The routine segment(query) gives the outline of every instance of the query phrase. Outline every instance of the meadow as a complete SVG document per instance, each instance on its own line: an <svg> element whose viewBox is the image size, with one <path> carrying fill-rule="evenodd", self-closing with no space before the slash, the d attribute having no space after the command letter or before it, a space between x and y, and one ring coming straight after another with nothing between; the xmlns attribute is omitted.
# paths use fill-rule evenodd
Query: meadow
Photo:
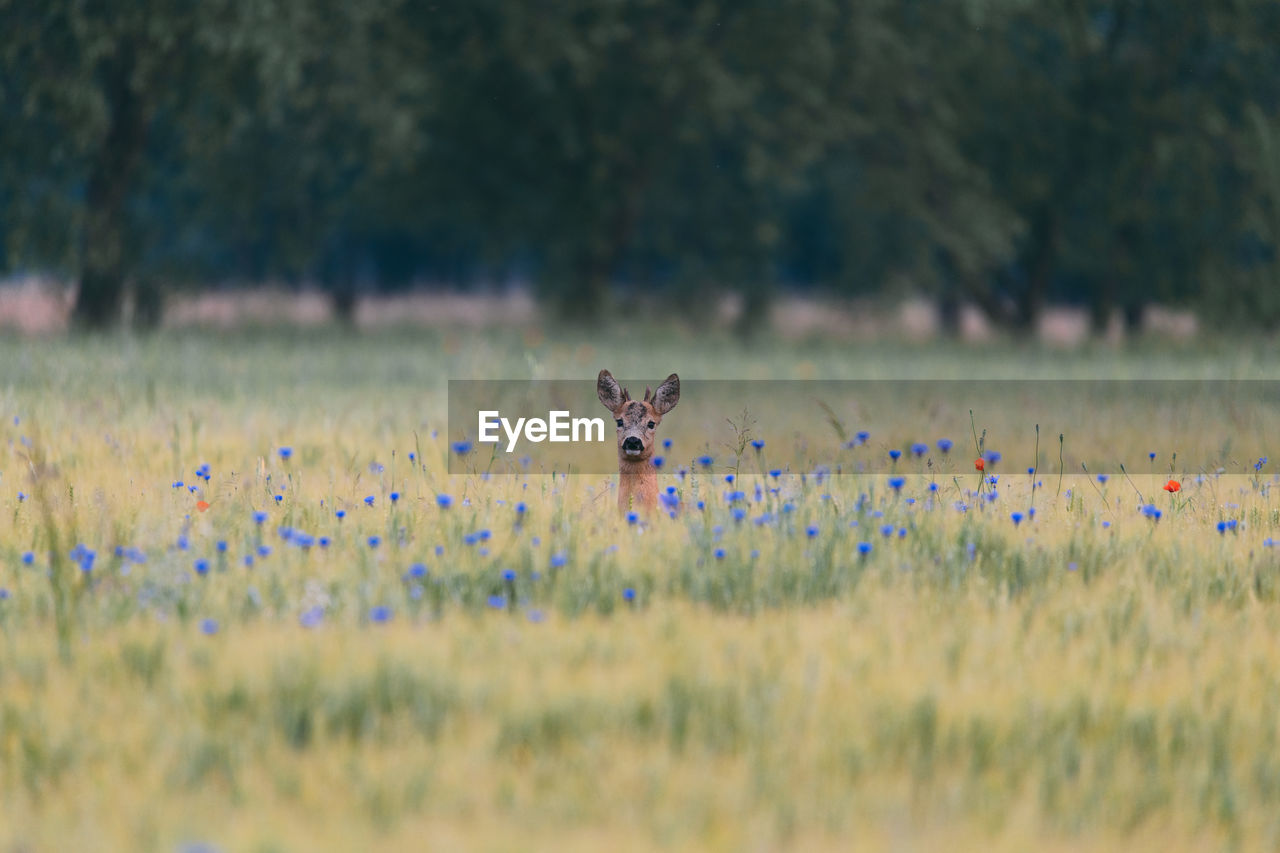
<svg viewBox="0 0 1280 853"><path fill-rule="evenodd" d="M756 428L761 452L700 443L678 408L668 417L676 515L631 523L615 511L610 475L448 473L447 378L582 379L606 366L622 377L799 380L1280 379L1275 342L1203 343L1191 351L1152 343L1064 352L1005 343L983 348L754 340L685 333L399 332L369 338L329 331L265 330L0 342L0 850L384 850L641 849L1250 850L1280 847L1280 546L1277 464L1264 458L1271 424L1229 413L1130 408L1116 423L1145 454L1106 478L1055 469L1058 433L1077 448L1106 413L1081 404L1070 423L1045 425L1038 458L1012 452L978 474L974 439L1023 449L1036 424L1022 423L1016 442L993 411L954 423L945 477L923 463L938 455L935 442L916 460L900 438L875 435L851 452L828 420L798 413L782 435ZM773 459L800 443L807 459L904 449L901 474L820 471ZM1184 448L1232 446L1251 451L1209 468ZM854 413L834 412L842 431L862 429Z"/></svg>

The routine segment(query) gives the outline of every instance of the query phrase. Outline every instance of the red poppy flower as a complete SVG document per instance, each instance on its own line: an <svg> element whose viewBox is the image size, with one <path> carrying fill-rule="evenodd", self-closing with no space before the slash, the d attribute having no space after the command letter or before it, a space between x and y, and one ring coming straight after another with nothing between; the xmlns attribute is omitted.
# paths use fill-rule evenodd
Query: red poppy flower
<svg viewBox="0 0 1280 853"><path fill-rule="evenodd" d="M976 459L974 464L976 470L980 472L985 470L985 459L981 458Z"/></svg>
<svg viewBox="0 0 1280 853"><path fill-rule="evenodd" d="M210 505L207 501L203 500L199 500L196 504L197 511L203 512L207 510Z"/></svg>
<svg viewBox="0 0 1280 853"><path fill-rule="evenodd" d="M1163 486L1163 490L1173 493L1180 491L1181 486L1178 481L1171 479Z"/></svg>

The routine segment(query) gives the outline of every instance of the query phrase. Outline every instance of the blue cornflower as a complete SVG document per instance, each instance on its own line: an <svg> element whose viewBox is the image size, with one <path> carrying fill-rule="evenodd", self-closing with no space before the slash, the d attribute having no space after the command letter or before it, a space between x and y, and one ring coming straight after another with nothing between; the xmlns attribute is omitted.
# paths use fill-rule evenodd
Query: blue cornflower
<svg viewBox="0 0 1280 853"><path fill-rule="evenodd" d="M930 492L936 492L940 489L936 482L931 482L928 488Z"/></svg>
<svg viewBox="0 0 1280 853"><path fill-rule="evenodd" d="M900 458L901 454L901 450L896 448L888 451L888 454L892 461L896 461Z"/></svg>
<svg viewBox="0 0 1280 853"><path fill-rule="evenodd" d="M268 516L266 512L260 511L255 511L252 516L254 523L261 525L267 520Z"/></svg>
<svg viewBox="0 0 1280 853"><path fill-rule="evenodd" d="M1148 453L1148 457L1149 455L1149 460L1154 460L1157 454L1153 451Z"/></svg>
<svg viewBox="0 0 1280 853"><path fill-rule="evenodd" d="M499 594L490 595L488 599L488 606L494 609L502 609L506 607L506 597Z"/></svg>
<svg viewBox="0 0 1280 853"><path fill-rule="evenodd" d="M880 531L883 536L888 537L894 533L895 529L894 525L890 524L886 524L881 527Z"/></svg>
<svg viewBox="0 0 1280 853"><path fill-rule="evenodd" d="M465 455L471 451L473 445L468 441L456 441L451 446L454 453L460 456Z"/></svg>
<svg viewBox="0 0 1280 853"><path fill-rule="evenodd" d="M205 559L201 558L194 561L194 569L197 574L198 575L202 576L207 574L209 570L209 562Z"/></svg>
<svg viewBox="0 0 1280 853"><path fill-rule="evenodd" d="M336 518L340 521L345 518L346 514L346 510L342 509L337 509L335 513Z"/></svg>
<svg viewBox="0 0 1280 853"><path fill-rule="evenodd" d="M226 553L228 546L226 540L218 540L215 545L216 550L220 553Z"/></svg>
<svg viewBox="0 0 1280 853"><path fill-rule="evenodd" d="M806 530L806 535L810 538L814 538L818 536L820 532L820 528L816 525L809 525Z"/></svg>
<svg viewBox="0 0 1280 853"><path fill-rule="evenodd" d="M381 543L381 539L378 535L373 535L368 537L367 543L370 548L377 548Z"/></svg>
<svg viewBox="0 0 1280 853"><path fill-rule="evenodd" d="M1229 519L1226 523L1227 529L1233 532L1237 531L1238 524L1238 520L1233 518L1234 519Z"/></svg>
<svg viewBox="0 0 1280 853"><path fill-rule="evenodd" d="M408 453L408 457L409 461L413 462L416 461L416 453L412 451Z"/></svg>
<svg viewBox="0 0 1280 853"><path fill-rule="evenodd" d="M218 633L219 629L219 624L215 619L208 618L201 621L200 629L203 634L212 636Z"/></svg>
<svg viewBox="0 0 1280 853"><path fill-rule="evenodd" d="M870 433L864 430L856 433L856 439L858 444L862 445L866 444L870 437Z"/></svg>
<svg viewBox="0 0 1280 853"><path fill-rule="evenodd" d="M378 605L371 608L369 612L369 618L371 622L378 623L384 623L390 620L394 614L390 607L383 605Z"/></svg>
<svg viewBox="0 0 1280 853"><path fill-rule="evenodd" d="M1101 473L1096 476L1097 482L1104 485L1109 481L1109 477L1106 473Z"/></svg>
<svg viewBox="0 0 1280 853"><path fill-rule="evenodd" d="M300 625L305 628L309 629L318 627L322 623L324 615L324 608L318 605L310 608L302 613L299 618Z"/></svg>
<svg viewBox="0 0 1280 853"><path fill-rule="evenodd" d="M629 586L622 591L622 596L625 601L632 602L636 597L636 593L634 589Z"/></svg>
<svg viewBox="0 0 1280 853"><path fill-rule="evenodd" d="M765 446L765 441L761 439L755 439L751 441L751 445L756 451L762 450Z"/></svg>
<svg viewBox="0 0 1280 853"><path fill-rule="evenodd" d="M271 551L270 546L264 544L257 547L257 552L259 556L264 558L270 555Z"/></svg>
<svg viewBox="0 0 1280 853"><path fill-rule="evenodd" d="M567 563L567 553L562 551L554 553L550 558L549 562L550 568L559 568L565 566Z"/></svg>
<svg viewBox="0 0 1280 853"><path fill-rule="evenodd" d="M251 568L254 564L254 559L253 555L247 554L243 558L243 563L246 568Z"/></svg>
<svg viewBox="0 0 1280 853"><path fill-rule="evenodd" d="M1015 526L1018 526L1023 519L1023 513L1016 511L1010 514L1011 519Z"/></svg>
<svg viewBox="0 0 1280 853"><path fill-rule="evenodd" d="M1153 504L1147 504L1141 508L1142 515L1157 521L1162 517L1162 511Z"/></svg>
<svg viewBox="0 0 1280 853"><path fill-rule="evenodd" d="M1000 461L1002 457L1001 453L997 451L992 450L986 452L985 459L988 464L994 465Z"/></svg>
<svg viewBox="0 0 1280 853"><path fill-rule="evenodd" d="M445 509L450 508L454 500L450 495L442 493L437 495L436 502L440 508Z"/></svg>
<svg viewBox="0 0 1280 853"><path fill-rule="evenodd" d="M670 449L673 443L672 439L668 438L663 441L662 445L664 449Z"/></svg>
<svg viewBox="0 0 1280 853"><path fill-rule="evenodd" d="M736 476L731 473L725 475L724 480L727 484L731 484L735 482Z"/></svg>
<svg viewBox="0 0 1280 853"><path fill-rule="evenodd" d="M507 569L502 572L502 579L506 582L514 582L516 579L516 572L511 569Z"/></svg>
<svg viewBox="0 0 1280 853"><path fill-rule="evenodd" d="M928 450L927 444L919 443L914 443L911 448L913 454L918 457L922 457Z"/></svg>
<svg viewBox="0 0 1280 853"><path fill-rule="evenodd" d="M1261 457L1254 463L1255 471L1259 471L1266 465L1268 461L1268 457Z"/></svg>
<svg viewBox="0 0 1280 853"><path fill-rule="evenodd" d="M714 550L713 555L717 560L722 560L726 557L726 552L724 548L718 548Z"/></svg>
<svg viewBox="0 0 1280 853"><path fill-rule="evenodd" d="M899 492L905 484L905 478L900 476L890 477L887 484L896 492Z"/></svg>
<svg viewBox="0 0 1280 853"><path fill-rule="evenodd" d="M1226 521L1220 520L1215 527L1220 534L1224 534L1227 528L1227 524Z"/></svg>
<svg viewBox="0 0 1280 853"><path fill-rule="evenodd" d="M524 515L527 511L527 505L523 502L519 502L515 505L514 509L517 515Z"/></svg>
<svg viewBox="0 0 1280 853"><path fill-rule="evenodd" d="M771 469L768 473L771 478L777 479L782 473L781 469Z"/></svg>
<svg viewBox="0 0 1280 853"><path fill-rule="evenodd" d="M364 498L364 502L367 506L372 507L375 501L375 497L371 495Z"/></svg>
<svg viewBox="0 0 1280 853"><path fill-rule="evenodd" d="M0 588L0 601L9 599L10 595L9 591L5 588Z"/></svg>
<svg viewBox="0 0 1280 853"><path fill-rule="evenodd" d="M665 462L664 457L660 456L654 456L651 461L652 466L658 469L662 468Z"/></svg>
<svg viewBox="0 0 1280 853"><path fill-rule="evenodd" d="M282 446L278 448L278 454L282 460L289 460L293 454L293 449L289 446Z"/></svg>
<svg viewBox="0 0 1280 853"><path fill-rule="evenodd" d="M636 525L639 521L639 515L635 512L629 512L626 517L626 519L629 525Z"/></svg>
<svg viewBox="0 0 1280 853"><path fill-rule="evenodd" d="M399 500L401 496L398 491L394 491L389 494L389 500L394 504Z"/></svg>
<svg viewBox="0 0 1280 853"><path fill-rule="evenodd" d="M281 503L283 500L283 495L281 494L275 494L274 498L277 504Z"/></svg>
<svg viewBox="0 0 1280 853"><path fill-rule="evenodd" d="M695 461L699 465L705 469L709 469L714 463L714 458L709 455L701 455Z"/></svg>
<svg viewBox="0 0 1280 853"><path fill-rule="evenodd" d="M936 445L941 453L946 454L951 450L954 445L952 440L948 438L942 438L937 440Z"/></svg>
<svg viewBox="0 0 1280 853"><path fill-rule="evenodd" d="M421 579L426 576L428 571L424 563L415 563L408 569L407 574L408 577Z"/></svg>
<svg viewBox="0 0 1280 853"><path fill-rule="evenodd" d="M185 486L184 481L178 480L173 482L172 487L175 489L179 489Z"/></svg>
<svg viewBox="0 0 1280 853"><path fill-rule="evenodd" d="M23 492L19 491L17 494L17 498L20 503L25 501L27 499L27 495Z"/></svg>
<svg viewBox="0 0 1280 853"><path fill-rule="evenodd" d="M859 554L863 556L869 555L873 549L872 543L866 541L858 542L857 549Z"/></svg>
<svg viewBox="0 0 1280 853"><path fill-rule="evenodd" d="M35 557L33 552L28 551L23 554L21 559L24 565L32 565L34 561Z"/></svg>

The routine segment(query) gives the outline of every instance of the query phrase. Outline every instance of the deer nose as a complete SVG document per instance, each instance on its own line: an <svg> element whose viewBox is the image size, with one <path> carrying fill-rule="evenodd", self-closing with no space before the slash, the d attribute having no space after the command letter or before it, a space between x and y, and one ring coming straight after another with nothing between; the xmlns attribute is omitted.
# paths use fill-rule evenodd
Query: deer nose
<svg viewBox="0 0 1280 853"><path fill-rule="evenodd" d="M630 452L637 452L643 450L643 444L640 438L633 436L625 438L622 444L622 450Z"/></svg>

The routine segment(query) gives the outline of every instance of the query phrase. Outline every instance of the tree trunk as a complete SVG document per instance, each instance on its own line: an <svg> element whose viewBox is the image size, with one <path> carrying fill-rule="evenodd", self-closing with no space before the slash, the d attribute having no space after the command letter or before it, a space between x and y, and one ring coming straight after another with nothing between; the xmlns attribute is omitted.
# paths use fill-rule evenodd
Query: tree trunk
<svg viewBox="0 0 1280 853"><path fill-rule="evenodd" d="M125 209L128 193L141 160L146 137L147 119L145 106L133 87L133 51L127 44L104 72L104 95L111 113L107 132L94 158L86 189L86 220L83 234L82 269L79 293L72 315L74 324L83 329L104 329L118 324L122 317L125 283L130 264Z"/></svg>

